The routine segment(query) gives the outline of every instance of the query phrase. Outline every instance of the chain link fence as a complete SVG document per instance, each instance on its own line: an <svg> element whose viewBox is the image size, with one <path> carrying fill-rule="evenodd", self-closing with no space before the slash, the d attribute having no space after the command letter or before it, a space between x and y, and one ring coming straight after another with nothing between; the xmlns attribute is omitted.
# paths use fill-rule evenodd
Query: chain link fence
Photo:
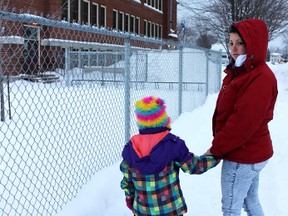
<svg viewBox="0 0 288 216"><path fill-rule="evenodd" d="M0 11L0 108L1 115L0 130L0 216L22 215L55 215L68 202L72 199L86 182L98 171L120 160L122 148L131 135L137 133L133 107L135 101L146 95L155 95L163 98L167 104L167 111L173 122L181 113L191 111L204 103L208 94L218 92L220 87L221 63L221 53L182 45L172 41L164 41L82 25L52 20L32 15L11 13Z"/></svg>

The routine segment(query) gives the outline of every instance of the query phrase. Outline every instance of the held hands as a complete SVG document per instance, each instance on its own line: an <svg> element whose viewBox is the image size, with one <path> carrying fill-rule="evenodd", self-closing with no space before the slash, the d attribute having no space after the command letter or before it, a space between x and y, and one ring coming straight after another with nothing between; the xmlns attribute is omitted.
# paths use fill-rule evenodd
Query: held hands
<svg viewBox="0 0 288 216"><path fill-rule="evenodd" d="M210 148L202 155L207 156L213 156L217 161L218 164L221 160L221 157L213 155L210 151Z"/></svg>

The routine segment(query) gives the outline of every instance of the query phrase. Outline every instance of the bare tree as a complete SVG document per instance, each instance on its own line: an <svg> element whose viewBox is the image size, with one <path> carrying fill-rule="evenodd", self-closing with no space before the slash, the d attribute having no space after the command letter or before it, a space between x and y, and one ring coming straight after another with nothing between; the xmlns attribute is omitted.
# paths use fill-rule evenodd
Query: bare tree
<svg viewBox="0 0 288 216"><path fill-rule="evenodd" d="M212 45L213 44L217 42L217 39L212 35L207 32L203 31L201 31L199 36L197 40L196 39L196 44L201 47L209 49L211 49Z"/></svg>
<svg viewBox="0 0 288 216"><path fill-rule="evenodd" d="M288 45L288 27L283 35L284 42L287 47Z"/></svg>
<svg viewBox="0 0 288 216"><path fill-rule="evenodd" d="M283 56L283 57L285 60L286 63L288 60L288 28L287 28L283 36L283 38L284 46L282 50Z"/></svg>
<svg viewBox="0 0 288 216"><path fill-rule="evenodd" d="M179 0L179 4L187 9L193 13L197 20L202 20L211 31L226 48L227 53L228 49L227 42L228 36L227 32L230 25L234 22L249 18L258 18L262 19L267 23L269 34L269 41L277 37L285 32L285 28L288 24L288 0L221 0L199 1L194 1L194 4L193 4Z"/></svg>
<svg viewBox="0 0 288 216"><path fill-rule="evenodd" d="M210 30L211 29L207 28L205 23L204 23L200 20L196 20L192 17L188 16L182 19L181 21L182 22L177 24L177 31L179 42L180 40L183 44L196 45L205 48L211 48L212 44L217 42L217 39Z"/></svg>
<svg viewBox="0 0 288 216"><path fill-rule="evenodd" d="M181 27L177 26L178 39L184 44L195 44L196 39L197 35L195 31L193 31L193 29L189 27L187 27L184 31Z"/></svg>

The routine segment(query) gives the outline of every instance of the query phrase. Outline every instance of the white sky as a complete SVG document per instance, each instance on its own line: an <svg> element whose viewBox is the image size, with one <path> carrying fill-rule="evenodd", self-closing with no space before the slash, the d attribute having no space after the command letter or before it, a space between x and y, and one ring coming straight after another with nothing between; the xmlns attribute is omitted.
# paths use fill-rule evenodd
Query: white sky
<svg viewBox="0 0 288 216"><path fill-rule="evenodd" d="M259 192L265 215L272 216L288 216L288 211L287 207L288 199L287 193L288 189L288 174L287 169L288 159L287 155L288 125L288 63L284 64L274 65L269 64L276 76L278 81L279 94L274 113L274 118L269 126L274 146L274 155L270 160L268 164L261 174ZM84 186L75 199L68 203L57 216L132 216L130 210L126 207L124 193L120 188L120 183L122 175L119 169L120 160L112 166L104 169L95 174L92 179ZM184 216L221 216L221 202L220 179L220 174L221 164L206 173L199 175L180 174L182 188L188 207L188 213ZM211 120L217 95L213 94L208 96L206 103L192 112L184 113L172 123L172 132L178 135L185 140L191 152L199 155L205 152L209 147L212 139Z"/></svg>

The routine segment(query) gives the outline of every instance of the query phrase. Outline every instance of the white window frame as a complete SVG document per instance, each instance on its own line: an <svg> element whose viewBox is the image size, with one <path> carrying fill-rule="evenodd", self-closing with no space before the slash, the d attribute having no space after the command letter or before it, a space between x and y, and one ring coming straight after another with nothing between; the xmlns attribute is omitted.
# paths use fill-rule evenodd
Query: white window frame
<svg viewBox="0 0 288 216"><path fill-rule="evenodd" d="M88 9L87 7L88 13L88 18L86 19L88 19L86 23L83 24L87 24L90 25L91 21L90 23L90 16L91 18L90 13L91 13L90 8L90 1L86 0L82 0L82 2L84 2L88 3ZM83 13L83 9L85 8L80 8L81 13ZM82 20L81 20L82 22L84 21Z"/></svg>
<svg viewBox="0 0 288 216"><path fill-rule="evenodd" d="M119 11L115 9L113 9L112 14L114 14L115 11L116 13L116 22L115 20L116 24L115 29L118 29L118 15ZM114 23L114 18L113 21ZM113 16L114 15L112 15L112 16ZM114 26L113 25L113 27L114 27Z"/></svg>
<svg viewBox="0 0 288 216"><path fill-rule="evenodd" d="M121 25L122 27L121 30L118 22L118 28L120 31L124 31L124 23L125 17L125 13L121 11L118 11L118 15L121 14L122 16L122 22Z"/></svg>
<svg viewBox="0 0 288 216"><path fill-rule="evenodd" d="M139 35L141 31L139 30L141 29L140 22L140 17L136 17L135 22L135 32L138 36ZM138 20L138 26L137 24L138 28L137 30L136 28L136 23Z"/></svg>
<svg viewBox="0 0 288 216"><path fill-rule="evenodd" d="M144 19L144 32L143 32L145 36L148 36L148 20Z"/></svg>
<svg viewBox="0 0 288 216"><path fill-rule="evenodd" d="M129 32L130 32L130 14L126 13L125 12L124 19L124 31ZM125 29L126 23L126 19L128 15L128 21L127 25L128 29Z"/></svg>
<svg viewBox="0 0 288 216"><path fill-rule="evenodd" d="M159 38L159 24L156 23L155 28L155 38Z"/></svg>
<svg viewBox="0 0 288 216"><path fill-rule="evenodd" d="M67 14L68 12L67 17L67 21L69 22L73 22L73 20L71 20L71 1L73 1L73 0L67 0L68 2L68 6L67 10L68 10ZM78 1L78 19L77 21L81 20L80 19L81 14L80 13L81 9L80 7L81 3L80 0L74 0L76 1Z"/></svg>
<svg viewBox="0 0 288 216"><path fill-rule="evenodd" d="M102 27L106 27L107 25L107 7L103 5L100 5L100 8L104 8L104 14L105 12L104 17L104 26ZM101 17L99 16L98 16L99 18ZM100 14L99 13L99 15L100 15ZM101 13L101 15L102 15L102 14ZM99 22L99 24L100 24L100 23Z"/></svg>
<svg viewBox="0 0 288 216"><path fill-rule="evenodd" d="M154 39L155 35L155 23L153 22L151 22L151 37L153 37Z"/></svg>
<svg viewBox="0 0 288 216"><path fill-rule="evenodd" d="M136 17L134 15L130 15L130 32L132 33L136 33L136 28L135 30L136 24ZM131 31L131 24L133 27L133 31ZM131 22L132 19L132 24Z"/></svg>
<svg viewBox="0 0 288 216"><path fill-rule="evenodd" d="M96 6L97 13L96 16L96 25L98 28L99 24L99 4L92 2L92 5ZM89 21L90 19L90 24L91 22L91 15Z"/></svg>

